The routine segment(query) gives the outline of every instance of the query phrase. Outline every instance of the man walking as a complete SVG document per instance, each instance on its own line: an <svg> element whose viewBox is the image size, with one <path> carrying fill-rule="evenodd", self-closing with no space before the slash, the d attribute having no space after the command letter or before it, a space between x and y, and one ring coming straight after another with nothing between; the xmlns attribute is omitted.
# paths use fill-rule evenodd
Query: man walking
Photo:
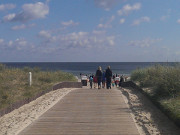
<svg viewBox="0 0 180 135"><path fill-rule="evenodd" d="M110 68L110 66L108 66L106 70L106 75L105 73L106 80L106 84L108 90L110 88L111 90L111 82L112 76L112 72Z"/></svg>

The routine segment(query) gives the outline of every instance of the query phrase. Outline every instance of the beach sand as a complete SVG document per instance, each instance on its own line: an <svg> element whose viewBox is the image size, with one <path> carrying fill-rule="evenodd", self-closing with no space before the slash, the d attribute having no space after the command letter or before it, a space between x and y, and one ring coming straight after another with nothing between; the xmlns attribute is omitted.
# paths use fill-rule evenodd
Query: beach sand
<svg viewBox="0 0 180 135"><path fill-rule="evenodd" d="M168 119L168 117L163 114L148 98L139 91L129 88L128 89L122 88L121 90L124 98L130 109L131 109L132 113L131 113L133 118L140 133L140 135L180 135L180 128L177 127L172 121Z"/></svg>
<svg viewBox="0 0 180 135"><path fill-rule="evenodd" d="M0 118L0 135L16 135L22 131L23 129L29 125L40 116L49 109L53 106L67 94L73 90L75 90L75 88L62 88L64 89L60 89L53 91L52 91L40 97L33 101L28 104L26 104L21 107L20 108L13 111L12 112L1 117Z"/></svg>

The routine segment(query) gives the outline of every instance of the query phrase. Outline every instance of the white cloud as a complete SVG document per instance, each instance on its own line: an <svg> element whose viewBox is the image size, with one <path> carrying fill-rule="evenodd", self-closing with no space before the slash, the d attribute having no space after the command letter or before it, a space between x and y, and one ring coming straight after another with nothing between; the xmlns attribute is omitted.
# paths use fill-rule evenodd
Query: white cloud
<svg viewBox="0 0 180 135"><path fill-rule="evenodd" d="M135 3L135 4L131 6L131 5L128 4L124 6L121 10L118 10L117 14L118 12L118 15L122 16L123 15L127 15L133 11L136 11L141 9L141 3Z"/></svg>
<svg viewBox="0 0 180 135"><path fill-rule="evenodd" d="M106 31L102 31L94 30L93 31L92 33L96 35L101 35L106 33Z"/></svg>
<svg viewBox="0 0 180 135"><path fill-rule="evenodd" d="M96 27L101 28L107 29L105 28L111 28L112 27L111 23L114 21L115 17L113 14L107 21L104 25L103 23L97 24L99 25Z"/></svg>
<svg viewBox="0 0 180 135"><path fill-rule="evenodd" d="M37 24L32 23L34 24L25 25L25 24L20 25L16 25L11 28L13 30L20 30L33 27Z"/></svg>
<svg viewBox="0 0 180 135"><path fill-rule="evenodd" d="M73 22L75 21L71 20L67 22L62 22L61 24L66 27L71 26L76 26L80 24L77 22Z"/></svg>
<svg viewBox="0 0 180 135"><path fill-rule="evenodd" d="M6 22L13 20L16 16L16 14L14 12L13 14L9 14L5 16L4 16L3 20Z"/></svg>
<svg viewBox="0 0 180 135"><path fill-rule="evenodd" d="M161 16L160 20L163 21L168 20L166 19L170 18L170 15L172 11L173 10L169 9L168 8L167 13L168 14Z"/></svg>
<svg viewBox="0 0 180 135"><path fill-rule="evenodd" d="M1 46L4 42L4 39L0 39L0 44Z"/></svg>
<svg viewBox="0 0 180 135"><path fill-rule="evenodd" d="M10 10L15 8L17 6L14 4L1 4L0 7L0 11L6 10Z"/></svg>
<svg viewBox="0 0 180 135"><path fill-rule="evenodd" d="M11 40L6 42L2 39L0 39L0 45L3 45L1 46L0 47L0 49L3 50L4 49L10 51L14 51L19 50L17 51L24 50L28 50L28 45L29 45L26 39L22 38L17 38L17 39L13 41Z"/></svg>
<svg viewBox="0 0 180 135"><path fill-rule="evenodd" d="M14 26L10 29L15 30L25 29L26 27L26 25L24 24L20 25L18 25Z"/></svg>
<svg viewBox="0 0 180 135"><path fill-rule="evenodd" d="M25 22L30 20L37 19L45 18L46 16L46 14L47 16L49 12L49 8L48 5L45 4L41 2L38 2L34 4L24 4L22 7L23 11L17 14L13 13L14 14L10 14L4 17L3 20L5 22Z"/></svg>
<svg viewBox="0 0 180 135"><path fill-rule="evenodd" d="M180 24L180 19L179 20L178 18L177 23Z"/></svg>
<svg viewBox="0 0 180 135"><path fill-rule="evenodd" d="M48 31L43 30L41 31L40 31L38 35L43 38L50 38L51 36L50 32Z"/></svg>
<svg viewBox="0 0 180 135"><path fill-rule="evenodd" d="M110 47L115 45L116 41L116 36L110 35L110 36L106 34L106 31L94 30L91 32L84 32L84 31L68 33L66 34L61 34L54 36L48 31L42 30L44 31L39 32L39 37L41 37L42 41L41 48L40 46L39 50L45 50L42 52L50 53L52 53L48 51L54 51L66 49L75 48L81 49L82 48L87 48L85 49L94 48L104 48ZM52 49L53 48L55 49Z"/></svg>
<svg viewBox="0 0 180 135"><path fill-rule="evenodd" d="M137 41L139 40L135 41L131 41L127 44L130 46L144 47L149 47L154 44L163 40L160 38L154 39L150 39L148 38L146 39L141 40Z"/></svg>
<svg viewBox="0 0 180 135"><path fill-rule="evenodd" d="M98 7L105 9L107 11L108 11L113 7L119 3L120 2L125 0L94 0L95 5Z"/></svg>
<svg viewBox="0 0 180 135"><path fill-rule="evenodd" d="M115 36L108 36L104 33L106 32L100 31L94 31L90 32L79 32L75 33L77 32L70 33L66 35L62 35L57 38L61 40L59 41L69 47L80 47L89 48L96 47L107 46L111 46L115 45ZM101 33L103 34L100 34Z"/></svg>
<svg viewBox="0 0 180 135"><path fill-rule="evenodd" d="M43 30L39 32L38 36L43 39L43 44L48 45L48 44L56 42L57 38L56 40L56 36L52 36L51 32L49 31Z"/></svg>
<svg viewBox="0 0 180 135"><path fill-rule="evenodd" d="M142 23L143 22L150 22L150 18L146 16L145 17L141 17L141 18L134 21L132 25L138 25Z"/></svg>
<svg viewBox="0 0 180 135"><path fill-rule="evenodd" d="M119 23L121 24L125 23L125 19L123 18L121 19L120 19Z"/></svg>
<svg viewBox="0 0 180 135"><path fill-rule="evenodd" d="M106 29L107 28L111 28L112 26L108 24L98 24L98 28L102 28Z"/></svg>

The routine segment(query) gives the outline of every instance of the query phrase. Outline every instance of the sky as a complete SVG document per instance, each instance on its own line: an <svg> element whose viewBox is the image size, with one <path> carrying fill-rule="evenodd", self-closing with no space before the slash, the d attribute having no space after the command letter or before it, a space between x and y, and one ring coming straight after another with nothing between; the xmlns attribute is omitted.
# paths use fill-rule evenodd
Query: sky
<svg viewBox="0 0 180 135"><path fill-rule="evenodd" d="M180 0L169 1L171 0L0 0L0 62L168 62L180 62Z"/></svg>

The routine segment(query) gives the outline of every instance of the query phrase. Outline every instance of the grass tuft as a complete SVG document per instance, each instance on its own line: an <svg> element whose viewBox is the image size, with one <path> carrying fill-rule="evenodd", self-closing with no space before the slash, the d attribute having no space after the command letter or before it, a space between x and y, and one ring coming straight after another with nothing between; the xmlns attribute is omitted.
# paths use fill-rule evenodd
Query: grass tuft
<svg viewBox="0 0 180 135"><path fill-rule="evenodd" d="M43 71L42 72L40 68L34 68L24 67L23 69L13 68L9 68L2 64L0 64L0 110L7 107L12 104L18 101L23 99L32 97L36 95L38 93L48 89L52 87L54 84L65 81L77 81L75 77L71 74L62 72L60 71L51 72L47 71L48 72ZM32 86L30 87L28 83L29 72L32 72Z"/></svg>
<svg viewBox="0 0 180 135"><path fill-rule="evenodd" d="M172 66L168 66L157 65L142 69L138 69L132 72L131 76L131 80L138 83L141 88L143 89L145 93L149 95L149 97L158 104L160 105L160 108L162 108L164 112L180 126L180 66L178 65ZM149 88L147 92L145 89Z"/></svg>

